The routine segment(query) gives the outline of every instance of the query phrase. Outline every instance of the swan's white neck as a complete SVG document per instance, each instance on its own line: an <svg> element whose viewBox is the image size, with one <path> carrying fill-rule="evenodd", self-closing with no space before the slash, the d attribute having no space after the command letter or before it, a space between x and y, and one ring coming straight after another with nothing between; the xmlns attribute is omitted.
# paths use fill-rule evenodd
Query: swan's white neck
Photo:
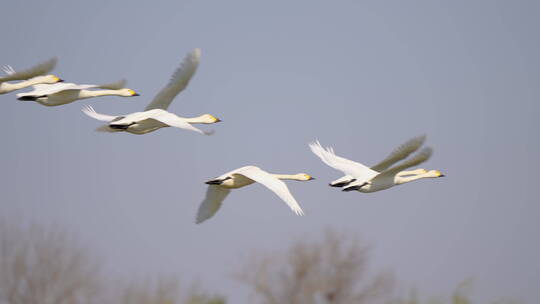
<svg viewBox="0 0 540 304"><path fill-rule="evenodd" d="M409 176L397 176L396 174L395 180L395 184L401 184L411 182L419 179L426 178L436 178L441 176L440 172L436 170L432 170L425 173Z"/></svg>
<svg viewBox="0 0 540 304"><path fill-rule="evenodd" d="M193 124L210 124L214 123L218 121L215 117L209 114L204 114L199 116L191 118L184 118L188 123Z"/></svg>
<svg viewBox="0 0 540 304"><path fill-rule="evenodd" d="M95 97L104 96L123 96L120 90L94 90L96 91L90 90L81 90L78 97L79 99L83 99Z"/></svg>
<svg viewBox="0 0 540 304"><path fill-rule="evenodd" d="M400 176L415 175L427 173L428 171L424 169L415 169L417 170L406 171L402 171L397 173L396 176Z"/></svg>
<svg viewBox="0 0 540 304"><path fill-rule="evenodd" d="M15 83L10 83L4 82L0 83L0 94L8 93L17 90L21 89L37 84L41 83L41 81L37 79L32 79L28 80L22 81Z"/></svg>
<svg viewBox="0 0 540 304"><path fill-rule="evenodd" d="M304 179L295 174L296 175L282 174L271 174L275 177L281 180L292 180L303 181Z"/></svg>

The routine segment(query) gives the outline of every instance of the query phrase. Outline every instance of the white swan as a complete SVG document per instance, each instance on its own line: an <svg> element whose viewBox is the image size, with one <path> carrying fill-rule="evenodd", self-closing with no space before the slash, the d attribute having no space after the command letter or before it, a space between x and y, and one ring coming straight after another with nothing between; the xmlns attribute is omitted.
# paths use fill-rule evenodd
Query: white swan
<svg viewBox="0 0 540 304"><path fill-rule="evenodd" d="M309 145L311 149L324 163L330 166L345 173L346 177L342 178L345 182L343 191L349 191L356 190L362 192L374 192L386 189L393 186L423 178L433 178L445 176L440 171L436 170L427 171L423 169L419 169L410 171L403 171L406 169L417 165L429 159L432 153L432 149L428 147L424 149L410 159L395 167L389 168L392 164L406 157L420 146L425 139L419 137L409 141L397 149L387 158L372 168L370 168L362 164L337 156L334 152L332 148L323 148L318 141ZM346 179L352 176L352 180ZM381 171L372 170L376 168Z"/></svg>
<svg viewBox="0 0 540 304"><path fill-rule="evenodd" d="M205 183L210 185L207 190L206 197L199 207L196 223L200 223L214 215L221 206L223 201L232 189L240 188L257 182L264 185L275 193L298 215L304 214L300 206L290 192L286 184L280 180L291 180L304 181L313 180L314 178L307 174L302 173L290 175L271 174L255 166L246 166L226 173Z"/></svg>
<svg viewBox="0 0 540 304"><path fill-rule="evenodd" d="M140 96L134 91L125 87L126 83L125 79L114 83L99 85L81 85L73 83L39 84L32 86L35 90L17 94L18 100L25 101L33 101L46 106L57 106L71 103L78 100L102 96L120 96L125 97Z"/></svg>
<svg viewBox="0 0 540 304"><path fill-rule="evenodd" d="M97 120L108 122L108 124L98 128L97 131L106 132L119 132L126 131L133 134L144 134L166 127L175 127L192 131L206 135L212 135L213 131L207 132L199 129L191 125L193 123L210 124L220 120L208 114L193 118L181 118L174 114L161 109L155 109L142 112L137 112L122 116L114 116L97 113L91 106L85 106L82 111L87 115Z"/></svg>
<svg viewBox="0 0 540 304"><path fill-rule="evenodd" d="M419 149L423 144L425 142L426 136L419 136L409 140L401 145L397 148L389 155L383 160L370 168L375 171L380 172L388 168L395 163L406 158L412 153ZM356 180L351 175L346 175L338 179L329 183L330 186L337 187L343 187ZM325 151L323 149L312 147L312 151L317 155L324 161L324 159L319 155L319 151ZM425 169L421 169L412 172L425 173ZM410 171L406 171L401 174L406 174Z"/></svg>
<svg viewBox="0 0 540 304"><path fill-rule="evenodd" d="M164 127L176 127L194 131L202 134L209 135L214 132L205 132L192 126L191 124L210 124L222 121L208 113L194 118L183 118L167 111L167 109L177 94L179 94L185 88L196 71L200 60L200 50L196 49L185 57L179 68L175 71L170 81L166 87L162 89L147 107L144 112L138 112L125 115L113 116L96 113L91 107L84 107L83 112L92 118L109 123L97 129L98 131L111 132L125 131L134 134L145 134Z"/></svg>
<svg viewBox="0 0 540 304"><path fill-rule="evenodd" d="M50 72L56 65L57 61L56 57L23 71L16 71L10 66L3 67L3 71L8 75L0 78L0 94L3 94L38 84L51 84L63 81L60 78L54 75L44 75ZM6 83L9 81L17 81L22 80L17 83Z"/></svg>

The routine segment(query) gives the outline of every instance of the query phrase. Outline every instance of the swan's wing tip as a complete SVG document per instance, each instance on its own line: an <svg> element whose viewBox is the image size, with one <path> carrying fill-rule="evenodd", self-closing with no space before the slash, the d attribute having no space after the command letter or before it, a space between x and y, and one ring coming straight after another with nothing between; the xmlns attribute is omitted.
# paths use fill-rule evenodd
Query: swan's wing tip
<svg viewBox="0 0 540 304"><path fill-rule="evenodd" d="M426 147L419 152L422 154L424 154L430 156L433 154L433 148L431 146L427 146L429 147Z"/></svg>

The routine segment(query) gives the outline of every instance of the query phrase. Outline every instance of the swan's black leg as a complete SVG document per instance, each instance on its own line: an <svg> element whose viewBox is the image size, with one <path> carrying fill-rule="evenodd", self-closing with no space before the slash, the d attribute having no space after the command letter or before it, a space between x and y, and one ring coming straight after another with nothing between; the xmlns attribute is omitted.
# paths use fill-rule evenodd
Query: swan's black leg
<svg viewBox="0 0 540 304"><path fill-rule="evenodd" d="M43 98L48 96L46 95L42 95L40 96L24 96L17 98L18 100L23 101L37 101L38 99L39 98Z"/></svg>
<svg viewBox="0 0 540 304"><path fill-rule="evenodd" d="M219 185L223 183L225 181L229 179L231 179L231 177L227 177L224 179L218 179L212 180L205 182L205 184L214 185Z"/></svg>
<svg viewBox="0 0 540 304"><path fill-rule="evenodd" d="M355 181L356 181L356 179L352 179L352 180L342 182L334 184L329 184L329 186L336 187L342 187L346 186L351 183Z"/></svg>
<svg viewBox="0 0 540 304"><path fill-rule="evenodd" d="M363 183L364 184L354 186L348 187L342 190L343 191L347 192L361 189L364 186L368 184L368 182L367 182Z"/></svg>

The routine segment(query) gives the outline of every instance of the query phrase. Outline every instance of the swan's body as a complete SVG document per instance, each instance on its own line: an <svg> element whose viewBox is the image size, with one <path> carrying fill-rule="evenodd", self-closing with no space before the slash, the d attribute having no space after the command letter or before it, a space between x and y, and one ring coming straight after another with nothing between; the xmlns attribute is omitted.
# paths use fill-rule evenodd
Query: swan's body
<svg viewBox="0 0 540 304"><path fill-rule="evenodd" d="M0 77L0 94L4 94L38 84L52 84L63 81L60 78L54 75L45 75L53 69L56 65L58 59L54 58L24 71L16 71L9 66L4 67L3 69L7 76ZM20 81L17 83L7 83L10 81Z"/></svg>
<svg viewBox="0 0 540 304"><path fill-rule="evenodd" d="M29 92L21 93L17 94L18 100L25 101L33 101L46 106L57 106L71 103L78 100L102 96L120 96L124 97L139 96L135 91L124 87L126 83L123 79L115 83L102 85L81 85L73 83L42 84L34 85L34 90Z"/></svg>
<svg viewBox="0 0 540 304"><path fill-rule="evenodd" d="M310 175L302 173L291 175L287 175L271 174L255 166L246 166L226 173L210 181L206 182L209 186L207 191L205 200L200 205L196 221L198 224L211 217L217 212L226 196L230 193L231 189L235 189L247 186L257 182L262 184L275 193L298 215L303 215L304 213L284 182L280 180L289 180L306 181L314 179Z"/></svg>
<svg viewBox="0 0 540 304"><path fill-rule="evenodd" d="M200 50L196 48L193 52L188 54L178 69L176 70L167 86L161 90L147 107L144 112L138 112L125 115L113 116L96 113L91 107L84 107L83 112L92 118L109 123L97 129L98 131L111 132L119 132L123 131L135 134L145 134L166 127L176 127L193 131L203 134L209 135L213 132L205 132L192 126L191 124L211 124L221 121L210 114L206 114L192 118L183 118L167 111L168 107L177 95L186 88L190 80L196 71L200 60Z"/></svg>
<svg viewBox="0 0 540 304"><path fill-rule="evenodd" d="M96 113L91 106L86 106L82 111L87 115L98 120L108 122L108 124L97 129L98 131L107 132L121 132L123 131L138 135L148 133L164 127L174 127L194 131L206 135L210 135L213 133L203 131L191 125L197 123L204 124L213 123L219 120L208 114L193 118L182 118L174 114L161 109L155 109L142 112L137 112L122 116L113 116Z"/></svg>
<svg viewBox="0 0 540 304"><path fill-rule="evenodd" d="M334 152L332 148L323 148L318 141L309 145L311 149L324 163L347 174L330 185L335 186L340 183L345 187L342 191L350 191L354 190L362 192L374 192L390 188L391 187L423 178L432 178L445 176L437 170L426 171L425 169L418 169L410 171L403 171L406 169L417 165L429 159L432 153L432 148L425 148L413 157L399 165L389 168L394 163L405 158L420 147L425 139L420 137L411 140L397 149L388 157L383 161L371 168L359 163L337 156ZM375 168L382 171L377 171L372 168Z"/></svg>

